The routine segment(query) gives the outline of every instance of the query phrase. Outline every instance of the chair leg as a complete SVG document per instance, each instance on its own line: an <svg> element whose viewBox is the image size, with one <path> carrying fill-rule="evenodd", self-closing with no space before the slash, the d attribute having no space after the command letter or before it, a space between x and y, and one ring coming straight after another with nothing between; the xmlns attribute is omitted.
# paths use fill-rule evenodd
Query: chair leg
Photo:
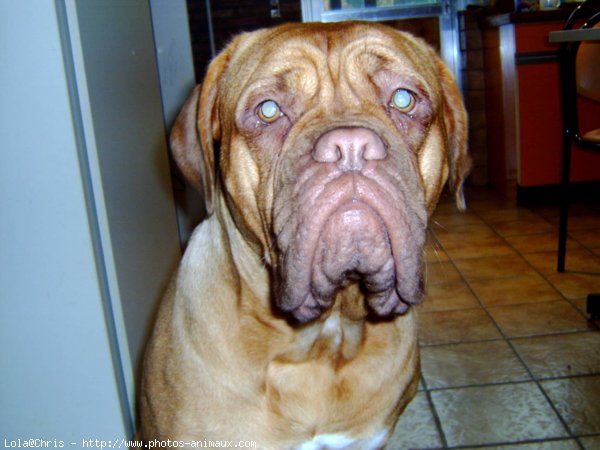
<svg viewBox="0 0 600 450"><path fill-rule="evenodd" d="M586 308L589 320L600 320L600 293L595 294L589 294L587 297L587 304Z"/></svg>
<svg viewBox="0 0 600 450"><path fill-rule="evenodd" d="M560 203L559 235L558 244L558 252L557 271L561 273L565 271L565 267L567 236L568 214L570 196L570 180L571 158L571 138L569 130L565 130L563 134L562 161L561 186Z"/></svg>
<svg viewBox="0 0 600 450"><path fill-rule="evenodd" d="M568 218L568 202L566 199L562 199L560 207L559 232L558 243L558 252L557 271L561 273L565 271L566 249L567 234ZM563 197L567 197L567 193L562 193ZM568 189L568 186L563 186L563 189Z"/></svg>

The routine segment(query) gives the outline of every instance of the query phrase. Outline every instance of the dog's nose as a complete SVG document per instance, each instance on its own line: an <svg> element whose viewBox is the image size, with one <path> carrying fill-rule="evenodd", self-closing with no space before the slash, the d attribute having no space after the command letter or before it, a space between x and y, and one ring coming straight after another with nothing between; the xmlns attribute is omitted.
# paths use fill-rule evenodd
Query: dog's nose
<svg viewBox="0 0 600 450"><path fill-rule="evenodd" d="M331 163L337 163L341 169L349 171L352 170L361 170L365 161L371 161L382 160L388 155L384 144L381 138L374 132L365 128L339 128L327 132L319 137L313 150L313 159L318 162Z"/></svg>

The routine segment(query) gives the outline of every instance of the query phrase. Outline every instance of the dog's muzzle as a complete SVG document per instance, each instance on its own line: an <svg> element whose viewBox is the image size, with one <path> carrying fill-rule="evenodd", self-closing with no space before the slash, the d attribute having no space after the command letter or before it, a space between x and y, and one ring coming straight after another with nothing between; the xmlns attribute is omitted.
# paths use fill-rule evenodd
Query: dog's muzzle
<svg viewBox="0 0 600 450"><path fill-rule="evenodd" d="M276 301L278 306L302 323L318 317L334 303L336 291L351 283L358 283L371 310L382 317L403 313L421 298L421 257L425 234L426 213L422 202L407 201L415 175L394 173L395 158L389 156L390 150L382 138L368 128L338 128L326 132L317 139L308 162L296 177L299 181L283 189L274 202L281 232L276 233L280 256Z"/></svg>

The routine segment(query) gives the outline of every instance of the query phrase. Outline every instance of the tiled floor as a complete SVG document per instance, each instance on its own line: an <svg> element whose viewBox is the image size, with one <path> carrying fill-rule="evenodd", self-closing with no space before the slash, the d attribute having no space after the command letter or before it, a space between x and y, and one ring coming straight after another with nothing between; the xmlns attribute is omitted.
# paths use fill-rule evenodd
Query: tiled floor
<svg viewBox="0 0 600 450"><path fill-rule="evenodd" d="M589 322L585 316L585 298L589 292L600 292L600 205L576 205L571 212L566 274L556 273L558 209L553 207L530 209L521 208L489 191L475 191L470 194L469 211L461 215L448 200L441 203L431 221L427 254L427 298L418 308L423 379L417 396L401 418L388 448L395 450L483 448L525 450L600 449L600 323Z"/></svg>

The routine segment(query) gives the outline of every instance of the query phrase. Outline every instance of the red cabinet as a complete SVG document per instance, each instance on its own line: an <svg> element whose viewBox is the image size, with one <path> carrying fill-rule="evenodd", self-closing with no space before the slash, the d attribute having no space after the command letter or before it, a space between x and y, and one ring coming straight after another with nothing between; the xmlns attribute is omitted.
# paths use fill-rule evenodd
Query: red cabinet
<svg viewBox="0 0 600 450"><path fill-rule="evenodd" d="M558 184L560 180L562 129L559 82L558 45L548 43L548 32L563 28L563 20L544 22L527 22L509 21L500 25L486 28L484 32L486 82L486 111L488 127L488 163L490 182L498 189L508 194L515 193L515 188L522 189ZM577 149L573 153L572 181L587 181L600 180L600 155ZM581 101L580 117L582 129L600 127L600 104L589 101Z"/></svg>

